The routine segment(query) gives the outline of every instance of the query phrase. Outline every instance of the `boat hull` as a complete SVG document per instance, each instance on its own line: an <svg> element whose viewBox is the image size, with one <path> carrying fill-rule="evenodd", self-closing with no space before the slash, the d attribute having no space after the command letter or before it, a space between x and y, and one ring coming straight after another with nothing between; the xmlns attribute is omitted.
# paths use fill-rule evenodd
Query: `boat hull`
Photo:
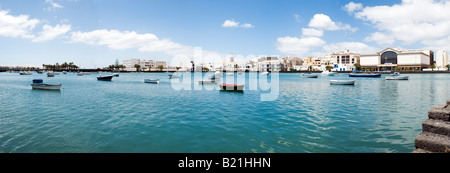
<svg viewBox="0 0 450 173"><path fill-rule="evenodd" d="M113 76L101 76L103 77L98 77L96 78L100 81L112 81Z"/></svg>
<svg viewBox="0 0 450 173"><path fill-rule="evenodd" d="M353 85L355 84L355 80L330 80L330 85Z"/></svg>
<svg viewBox="0 0 450 173"><path fill-rule="evenodd" d="M32 88L32 89L47 90L60 90L60 89L62 85L62 84L53 85L51 84L31 84Z"/></svg>
<svg viewBox="0 0 450 173"><path fill-rule="evenodd" d="M304 74L303 73L302 78L318 78L318 74Z"/></svg>
<svg viewBox="0 0 450 173"><path fill-rule="evenodd" d="M387 75L386 80L408 80L409 78L409 76L388 76Z"/></svg>
<svg viewBox="0 0 450 173"><path fill-rule="evenodd" d="M200 85L201 84L216 84L216 81L214 80L206 80L204 81L198 81Z"/></svg>
<svg viewBox="0 0 450 173"><path fill-rule="evenodd" d="M357 74L351 73L350 72L349 77L381 77L381 74Z"/></svg>
<svg viewBox="0 0 450 173"><path fill-rule="evenodd" d="M145 79L144 82L146 83L150 83L159 84L159 79L154 80L150 79Z"/></svg>
<svg viewBox="0 0 450 173"><path fill-rule="evenodd" d="M242 91L244 89L244 85L240 85L226 84L221 84L219 85L221 90L234 91Z"/></svg>

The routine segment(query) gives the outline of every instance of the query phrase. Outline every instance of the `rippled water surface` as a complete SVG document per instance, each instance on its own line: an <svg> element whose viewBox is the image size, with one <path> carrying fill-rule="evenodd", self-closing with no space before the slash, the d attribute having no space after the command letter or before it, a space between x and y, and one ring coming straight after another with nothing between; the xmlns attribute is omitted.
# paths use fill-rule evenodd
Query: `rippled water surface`
<svg viewBox="0 0 450 173"><path fill-rule="evenodd" d="M329 85L329 79L347 79L348 75L342 74L336 77L320 77L316 79L299 78L299 74L279 74L279 96L275 101L261 101L261 94L269 92L261 90L247 90L242 93L213 90L174 90L168 78L168 73L122 73L112 82L96 81L96 74L81 76L71 73L50 78L40 74L21 76L17 73L0 73L0 152L137 152L153 153L158 152L246 152L302 153L307 152L319 153L326 152L411 152L414 148L414 139L421 131L421 122L427 119L428 110L438 104L443 104L449 98L450 74L409 74L409 81L387 81L383 78L358 78L355 86ZM32 90L30 84L34 78L43 78L45 83L63 83L61 92ZM160 84L147 84L142 81L147 78L160 78ZM256 75L243 74L247 85Z"/></svg>

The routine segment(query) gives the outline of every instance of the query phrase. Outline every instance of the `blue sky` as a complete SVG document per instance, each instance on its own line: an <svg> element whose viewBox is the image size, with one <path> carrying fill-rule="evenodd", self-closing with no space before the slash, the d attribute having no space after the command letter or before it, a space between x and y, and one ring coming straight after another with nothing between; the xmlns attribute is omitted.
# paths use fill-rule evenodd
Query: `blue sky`
<svg viewBox="0 0 450 173"><path fill-rule="evenodd" d="M0 49L0 65L22 65L37 66L59 62L73 62L85 68L103 67L114 63L116 59L137 58L170 61L175 54L191 52L193 47L201 47L205 55L224 55L232 53L246 56L252 54L257 56L262 55L296 56L302 58L309 56L322 56L332 51L341 51L346 48L359 53L373 53L387 47L399 47L411 49L445 49L449 46L450 36L447 13L450 6L448 1L421 0L357 1L318 0L314 1L280 0L118 0L0 0L0 28ZM420 10L420 8L434 9L436 10Z"/></svg>

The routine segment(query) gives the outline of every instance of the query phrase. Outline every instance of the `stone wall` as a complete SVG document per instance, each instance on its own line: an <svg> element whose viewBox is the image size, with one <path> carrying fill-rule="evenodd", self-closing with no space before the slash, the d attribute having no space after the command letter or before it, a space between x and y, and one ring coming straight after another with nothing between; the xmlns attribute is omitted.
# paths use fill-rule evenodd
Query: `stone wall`
<svg viewBox="0 0 450 173"><path fill-rule="evenodd" d="M412 153L450 153L450 100L447 100L447 104L441 104L434 107L428 112L428 118L430 119L425 120L422 124L422 131L419 136L416 137L415 141L415 145L416 149Z"/></svg>

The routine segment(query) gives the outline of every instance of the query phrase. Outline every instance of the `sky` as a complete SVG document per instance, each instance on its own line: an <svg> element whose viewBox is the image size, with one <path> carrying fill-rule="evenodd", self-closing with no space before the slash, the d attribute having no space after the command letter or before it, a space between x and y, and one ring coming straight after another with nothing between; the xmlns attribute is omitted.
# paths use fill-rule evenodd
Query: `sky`
<svg viewBox="0 0 450 173"><path fill-rule="evenodd" d="M201 50L204 60L227 57L231 54L240 55L236 60L243 62L253 57L268 56L291 56L303 58L310 56L316 57L347 49L356 53L375 53L388 47L412 49L448 50L450 46L450 0L385 0L369 1L347 0L320 0L308 1L286 0L114 0L0 0L0 66L38 66L66 62L73 62L82 68L101 68L122 60L132 58L148 59L171 62L178 57L193 58Z"/></svg>

